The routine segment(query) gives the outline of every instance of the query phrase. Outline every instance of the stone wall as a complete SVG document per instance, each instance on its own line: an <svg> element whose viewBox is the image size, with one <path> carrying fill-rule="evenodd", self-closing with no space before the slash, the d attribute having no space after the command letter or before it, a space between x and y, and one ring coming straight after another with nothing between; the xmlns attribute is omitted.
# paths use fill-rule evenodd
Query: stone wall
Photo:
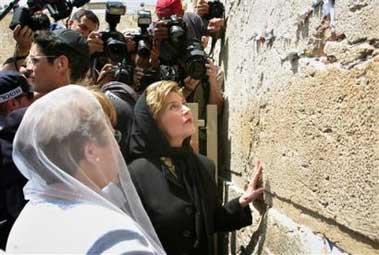
<svg viewBox="0 0 379 255"><path fill-rule="evenodd" d="M379 0L298 1L278 0L224 0L227 18L225 36L219 44L219 63L225 71L225 89L226 105L221 127L223 148L220 152L220 173L224 183L224 198L228 199L240 195L253 172L256 159L262 159L264 166L263 184L266 189L265 200L267 207L258 203L254 225L229 235L228 253L233 254L379 254L379 248L379 90Z"/></svg>

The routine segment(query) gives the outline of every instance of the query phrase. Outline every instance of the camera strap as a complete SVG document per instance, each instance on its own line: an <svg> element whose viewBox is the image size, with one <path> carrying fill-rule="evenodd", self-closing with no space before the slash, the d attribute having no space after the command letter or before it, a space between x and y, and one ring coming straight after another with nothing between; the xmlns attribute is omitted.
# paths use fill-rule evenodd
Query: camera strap
<svg viewBox="0 0 379 255"><path fill-rule="evenodd" d="M218 40L213 37L211 37L211 47L210 51L207 55L211 58L213 59L214 49L217 41Z"/></svg>

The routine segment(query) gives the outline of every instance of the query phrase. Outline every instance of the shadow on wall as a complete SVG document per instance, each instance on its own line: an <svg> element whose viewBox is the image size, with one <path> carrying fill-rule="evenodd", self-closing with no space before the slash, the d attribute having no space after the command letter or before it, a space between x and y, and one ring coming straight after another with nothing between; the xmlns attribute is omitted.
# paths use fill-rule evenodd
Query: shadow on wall
<svg viewBox="0 0 379 255"><path fill-rule="evenodd" d="M308 38L309 36L309 18L307 18L302 22L304 23L298 24L298 26L296 32L296 39L295 44L298 45L299 41L302 39Z"/></svg>
<svg viewBox="0 0 379 255"><path fill-rule="evenodd" d="M229 102L227 98L225 98L223 110L222 114L219 117L218 126L219 124L218 141L219 141L218 152L219 157L218 158L218 196L221 201L225 202L229 200L229 195L227 186L225 185L225 181L231 181L230 160L231 142L228 138L227 134L229 126ZM228 254L228 250L229 236L227 233L220 233L216 236L218 236L217 250L219 251L218 254Z"/></svg>
<svg viewBox="0 0 379 255"><path fill-rule="evenodd" d="M225 21L225 26L223 35L221 37L221 43L219 57L219 61L218 65L221 66L223 63L224 69L225 80L227 80L228 76L228 71L229 67L228 67L229 49L229 39L225 39L225 32L227 28L227 22L228 18L226 18Z"/></svg>
<svg viewBox="0 0 379 255"><path fill-rule="evenodd" d="M258 227L251 237L249 243L245 246L240 246L240 255L248 255L253 254L254 251L259 255L263 253L263 248L265 243L267 230L268 213L268 208L272 206L271 188L268 179L265 183L265 190L266 192L264 196L264 201L258 200L253 203L254 208L258 211L261 216L260 223L259 221Z"/></svg>
<svg viewBox="0 0 379 255"><path fill-rule="evenodd" d="M239 254L242 255L259 254L257 255L263 254L263 249L265 244L267 231L268 214L268 210L272 205L272 201L271 188L268 179L265 183L265 194L264 201L260 200L254 202L253 204L254 208L258 211L261 216L258 226L256 230L252 235L248 244L237 247L237 237L236 232L230 233L224 240L227 242L222 250L224 252L219 254L228 254L228 249L231 255L235 255ZM227 189L225 189L225 194L227 195Z"/></svg>

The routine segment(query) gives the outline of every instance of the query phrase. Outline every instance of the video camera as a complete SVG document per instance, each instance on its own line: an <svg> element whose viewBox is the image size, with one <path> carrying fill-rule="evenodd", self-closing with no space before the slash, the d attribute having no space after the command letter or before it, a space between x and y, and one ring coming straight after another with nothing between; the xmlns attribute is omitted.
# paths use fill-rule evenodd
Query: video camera
<svg viewBox="0 0 379 255"><path fill-rule="evenodd" d="M208 0L209 9L209 13L205 16L203 17L207 20L209 20L213 18L221 18L224 16L225 8L223 4L218 0Z"/></svg>
<svg viewBox="0 0 379 255"><path fill-rule="evenodd" d="M49 12L50 16L56 21L69 17L71 14L73 7L80 7L90 1L88 0L28 0L27 3L28 7L19 7L15 8L11 23L10 22L9 28L13 30L18 24L25 26L29 26L33 31L41 29L45 29L49 27L50 23L44 16L40 15L33 15L38 11L40 11L46 8Z"/></svg>

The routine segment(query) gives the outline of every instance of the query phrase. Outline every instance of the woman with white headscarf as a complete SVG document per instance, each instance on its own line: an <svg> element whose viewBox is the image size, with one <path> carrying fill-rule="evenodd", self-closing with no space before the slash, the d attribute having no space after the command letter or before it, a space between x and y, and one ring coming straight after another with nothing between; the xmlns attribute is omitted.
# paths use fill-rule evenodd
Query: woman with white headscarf
<svg viewBox="0 0 379 255"><path fill-rule="evenodd" d="M113 130L96 98L85 88L74 85L69 85L51 92L31 105L26 113L16 134L14 145L13 158L20 171L29 180L24 189L25 198L29 200L12 229L7 244L6 252L29 253L63 253L98 254L102 253L123 254L165 254L163 249L142 206L129 175L118 145L113 135Z"/></svg>

